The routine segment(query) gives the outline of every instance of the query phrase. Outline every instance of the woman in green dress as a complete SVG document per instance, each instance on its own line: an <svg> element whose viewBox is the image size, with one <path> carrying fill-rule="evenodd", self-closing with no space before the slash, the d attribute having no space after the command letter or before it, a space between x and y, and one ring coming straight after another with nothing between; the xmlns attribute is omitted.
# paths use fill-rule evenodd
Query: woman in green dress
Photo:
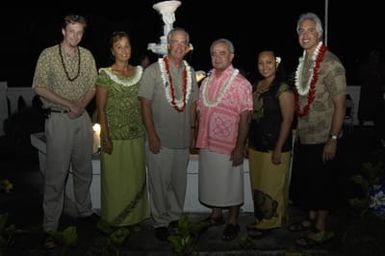
<svg viewBox="0 0 385 256"><path fill-rule="evenodd" d="M101 126L101 219L113 227L120 227L136 224L149 217L149 209L146 179L144 151L144 129L141 117L140 106L137 96L143 70L141 66L132 66L129 62L131 55L131 46L129 36L124 32L114 32L110 40L112 56L115 62L109 67L100 69L97 83L96 100L98 120Z"/></svg>

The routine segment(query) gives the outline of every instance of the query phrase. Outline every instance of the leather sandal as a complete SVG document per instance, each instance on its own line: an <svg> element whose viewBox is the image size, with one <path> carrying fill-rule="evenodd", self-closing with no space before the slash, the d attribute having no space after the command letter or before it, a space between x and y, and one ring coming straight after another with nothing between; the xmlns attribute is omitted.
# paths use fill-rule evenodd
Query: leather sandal
<svg viewBox="0 0 385 256"><path fill-rule="evenodd" d="M317 232L313 232L307 235L296 240L296 244L302 247L309 248L315 247L316 246L320 246L325 244L329 242L333 239L334 235L334 233L330 231L326 231L324 230L322 231L318 230Z"/></svg>
<svg viewBox="0 0 385 256"><path fill-rule="evenodd" d="M226 241L230 241L235 239L237 236L240 230L240 228L239 224L227 224L223 232L222 236L222 240Z"/></svg>
<svg viewBox="0 0 385 256"><path fill-rule="evenodd" d="M58 247L58 245L59 245L57 241L53 236L49 234L45 234L44 237L43 246L44 248L49 250Z"/></svg>

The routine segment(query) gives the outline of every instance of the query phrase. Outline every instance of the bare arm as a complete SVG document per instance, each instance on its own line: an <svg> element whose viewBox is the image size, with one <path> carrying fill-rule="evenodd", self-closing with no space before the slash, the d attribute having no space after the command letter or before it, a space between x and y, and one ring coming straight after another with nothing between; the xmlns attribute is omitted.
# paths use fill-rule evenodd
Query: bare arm
<svg viewBox="0 0 385 256"><path fill-rule="evenodd" d="M243 163L243 159L244 151L245 144L248 133L250 120L251 120L251 115L250 111L246 110L247 111L243 111L240 115L240 118L238 130L238 134L237 138L236 145L233 151L230 159L233 161L233 166L237 166Z"/></svg>
<svg viewBox="0 0 385 256"><path fill-rule="evenodd" d="M284 92L279 96L279 100L282 117L282 121L281 123L279 135L272 155L272 163L275 164L280 164L281 162L281 154L282 148L290 132L291 127L294 116L294 96L292 92Z"/></svg>
<svg viewBox="0 0 385 256"><path fill-rule="evenodd" d="M57 94L46 88L42 87L35 87L34 90L35 93L40 96L56 104L63 106L63 108L70 110L73 103L69 100Z"/></svg>
<svg viewBox="0 0 385 256"><path fill-rule="evenodd" d="M330 134L337 135L339 135L340 131L341 131L345 114L345 102L346 98L345 94L341 94L333 98L334 107L334 111L332 119L331 129L330 130ZM334 158L336 153L337 145L337 140L335 140L329 139L325 145L323 153L323 161L325 162Z"/></svg>
<svg viewBox="0 0 385 256"><path fill-rule="evenodd" d="M113 145L110 136L108 122L106 111L106 108L108 100L107 93L107 89L102 87L97 87L96 92L96 101L97 113L98 123L100 124L101 128L101 135L100 133L102 144L102 149L105 153L111 154L113 150Z"/></svg>
<svg viewBox="0 0 385 256"><path fill-rule="evenodd" d="M93 98L95 95L95 90L93 87L92 89L88 90L86 94L83 96L77 101L73 102L75 105L75 107L73 108L69 114L70 117L75 118L76 118L82 115L86 109L86 107Z"/></svg>
<svg viewBox="0 0 385 256"><path fill-rule="evenodd" d="M149 100L143 97L139 97L140 99L142 115L143 120L145 128L147 132L149 147L150 151L155 154L159 153L161 145L160 140L160 139L157 133L154 125L152 112L151 105L151 100Z"/></svg>

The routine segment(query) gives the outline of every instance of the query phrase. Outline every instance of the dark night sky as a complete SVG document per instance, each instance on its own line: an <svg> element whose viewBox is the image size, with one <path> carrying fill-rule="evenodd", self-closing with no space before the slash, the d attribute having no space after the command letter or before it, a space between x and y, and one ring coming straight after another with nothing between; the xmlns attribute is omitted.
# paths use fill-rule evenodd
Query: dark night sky
<svg viewBox="0 0 385 256"><path fill-rule="evenodd" d="M159 37L163 32L163 23L160 16L151 6L158 1L139 0L126 2L127 7L116 1L106 8L96 7L72 9L66 8L35 8L24 10L13 8L3 8L0 17L1 38L0 57L0 81L8 81L10 86L30 86L37 58L43 49L59 42L61 38L60 25L65 14L75 12L87 17L89 25L81 45L90 49L94 54L98 68L110 65L108 42L111 33L116 30L125 30L130 33L134 49L133 63L145 51L148 43L159 42ZM261 49L270 48L276 50L281 54L286 68L291 72L296 68L298 58L302 53L295 30L297 19L301 13L311 11L317 13L324 23L325 4L324 0L264 1L234 1L235 5L227 1L191 0L181 0L182 4L175 13L176 19L174 26L185 28L190 34L195 50L186 57L196 70L210 68L209 47L213 40L223 37L233 41L236 51L235 65L249 72L255 72L256 55ZM384 24L379 1L354 1L329 0L328 46L343 62L347 70L349 84L356 84L355 70L360 59L374 48L385 51L385 41L381 24Z"/></svg>

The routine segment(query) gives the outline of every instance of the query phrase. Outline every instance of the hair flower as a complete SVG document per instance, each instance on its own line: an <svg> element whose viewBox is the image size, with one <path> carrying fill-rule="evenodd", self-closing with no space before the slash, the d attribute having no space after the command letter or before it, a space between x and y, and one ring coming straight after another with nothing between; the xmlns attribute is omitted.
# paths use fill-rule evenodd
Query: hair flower
<svg viewBox="0 0 385 256"><path fill-rule="evenodd" d="M275 58L277 66L280 64L282 59L280 58L282 57L277 57Z"/></svg>

